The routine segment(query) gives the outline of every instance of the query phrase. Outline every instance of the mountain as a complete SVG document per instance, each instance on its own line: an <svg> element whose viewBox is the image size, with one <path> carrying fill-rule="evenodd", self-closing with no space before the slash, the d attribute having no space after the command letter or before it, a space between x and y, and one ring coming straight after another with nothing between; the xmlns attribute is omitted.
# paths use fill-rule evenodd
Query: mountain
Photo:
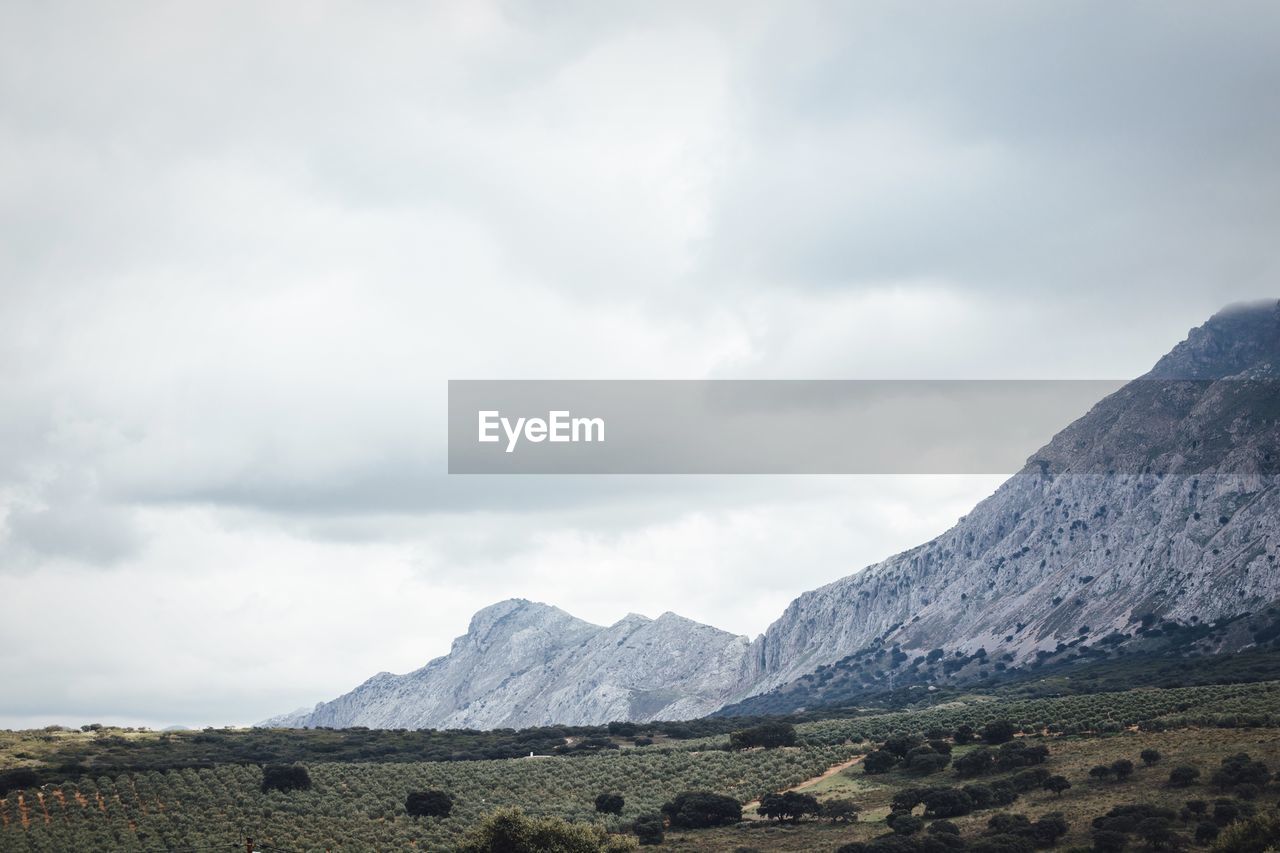
<svg viewBox="0 0 1280 853"><path fill-rule="evenodd" d="M516 728L556 723L597 724L616 720L689 719L707 715L732 698L749 640L666 612L655 620L633 614L608 627L595 626L549 605L514 599L489 606L475 614L465 635L454 640L450 653L407 675L380 673L347 694L305 712L284 715L265 722L264 726L406 728Z"/></svg>
<svg viewBox="0 0 1280 853"><path fill-rule="evenodd" d="M635 615L602 629L546 605L510 600L482 610L447 655L408 675L379 674L350 693L311 711L267 721L281 726L488 727L690 718L727 706L744 711L797 707L822 694L817 688L838 676L854 689L983 677L993 671L1120 647L1157 626L1198 626L1250 612L1280 598L1280 489L1280 385L1280 302L1227 308L1193 331L1145 376L1130 382L1059 433L1018 472L947 532L929 542L796 598L762 636L752 642L670 614L651 621ZM1205 633L1197 651L1224 651L1225 637ZM1249 642L1247 633L1236 632L1236 645Z"/></svg>
<svg viewBox="0 0 1280 853"><path fill-rule="evenodd" d="M869 683L895 670L906 674L921 654L936 672L961 663L978 675L989 658L1008 667L1031 662L1068 644L1087 646L1128 633L1154 619L1186 624L1209 622L1264 606L1280 596L1280 492L1276 487L1280 460L1280 302L1226 309L1192 332L1145 376L1127 384L1057 435L1016 474L958 524L934 540L797 598L752 646L739 691L746 697L788 684L856 654L886 648L873 665L859 667ZM934 648L944 649L946 660L927 661Z"/></svg>

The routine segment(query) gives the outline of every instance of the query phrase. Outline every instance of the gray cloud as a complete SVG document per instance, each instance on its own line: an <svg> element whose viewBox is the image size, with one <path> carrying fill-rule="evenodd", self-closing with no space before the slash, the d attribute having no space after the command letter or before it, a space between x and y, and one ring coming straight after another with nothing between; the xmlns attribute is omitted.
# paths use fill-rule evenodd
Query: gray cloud
<svg viewBox="0 0 1280 853"><path fill-rule="evenodd" d="M1266 4L1236 4L1230 14L1188 4L1125 6L1090 3L1031 8L1009 3L977 3L929 14L890 4L823 8L825 14L786 16L761 39L746 73L744 167L724 182L713 240L714 254L731 269L775 283L855 287L882 280L944 277L983 292L1036 293L1036 298L1085 303L1096 314L1100 298L1129 312L1153 301L1267 294L1277 270L1265 253L1280 194L1272 163L1280 138L1280 68L1274 61L1280 14ZM768 62L783 55L799 61Z"/></svg>
<svg viewBox="0 0 1280 853"><path fill-rule="evenodd" d="M742 631L759 631L791 595L934 534L994 485L986 479L899 483L821 478L449 478L445 472L445 380L452 378L1118 378L1135 375L1225 302L1274 295L1279 13L1270 5L965 3L922 10L891 4L560 5L468 2L428 4L6 5L0 12L0 574L13 591L0 602L0 645L19 649L54 596L72 614L38 665L0 656L0 721L69 714L182 722L249 721L338 691L377 669L408 668L444 651L472 609L513 594L553 601L602 622L634 610L676 610ZM674 598L661 580L691 577L703 585ZM258 626L249 640L223 630L230 621ZM164 655L120 656L120 649L159 647Z"/></svg>

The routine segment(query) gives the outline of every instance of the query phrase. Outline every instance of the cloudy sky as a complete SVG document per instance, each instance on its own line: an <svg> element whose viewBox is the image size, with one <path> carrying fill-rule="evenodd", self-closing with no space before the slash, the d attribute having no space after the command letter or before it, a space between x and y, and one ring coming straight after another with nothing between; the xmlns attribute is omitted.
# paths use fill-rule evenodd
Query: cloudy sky
<svg viewBox="0 0 1280 853"><path fill-rule="evenodd" d="M1267 3L492 3L451 3L5 3L0 9L0 701L0 726L89 722L243 724L339 694L378 670L407 671L444 652L477 608L513 595L548 601L596 622L672 610L741 633L759 633L794 595L941 532L1000 478L449 477L444 470L447 378L1121 378L1136 375L1224 303L1277 295L1275 234L1280 208L1280 7Z"/></svg>

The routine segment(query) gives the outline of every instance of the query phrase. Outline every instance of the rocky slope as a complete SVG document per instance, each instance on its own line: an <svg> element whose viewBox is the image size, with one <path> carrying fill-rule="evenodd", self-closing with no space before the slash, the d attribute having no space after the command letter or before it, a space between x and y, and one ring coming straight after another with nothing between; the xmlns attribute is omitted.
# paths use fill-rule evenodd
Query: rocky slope
<svg viewBox="0 0 1280 853"><path fill-rule="evenodd" d="M921 675L920 662L933 648L972 661L976 673L989 658L1014 667L1067 644L1083 648L1157 618L1190 624L1236 615L1280 598L1280 392L1280 302L1222 311L1177 346L1148 375L1128 384L1062 431L990 497L939 538L801 596L754 643L669 614L652 621L634 615L606 629L591 625L545 605L507 601L480 612L449 654L406 676L382 674L335 701L272 722L283 725L481 727L689 718L770 690L785 690L818 669L870 650L893 650L874 658L879 678L895 668Z"/></svg>
<svg viewBox="0 0 1280 853"><path fill-rule="evenodd" d="M474 615L466 634L454 641L450 653L407 675L378 674L349 693L307 711L277 717L264 725L403 728L515 728L556 723L593 724L619 720L688 719L706 715L732 698L749 640L669 613L654 619L632 614L610 627L598 627L545 604L516 599L489 606Z"/></svg>
<svg viewBox="0 0 1280 853"><path fill-rule="evenodd" d="M739 686L743 696L765 691L880 642L886 647L898 646L910 661L932 649L1001 655L1014 665L1081 638L1086 645L1114 632L1128 632L1147 615L1182 622L1207 621L1247 611L1280 597L1280 492L1276 489L1280 456L1280 303L1225 310L1189 335L1146 376L1129 383L1061 432L1020 471L949 531L930 542L797 598L753 646Z"/></svg>

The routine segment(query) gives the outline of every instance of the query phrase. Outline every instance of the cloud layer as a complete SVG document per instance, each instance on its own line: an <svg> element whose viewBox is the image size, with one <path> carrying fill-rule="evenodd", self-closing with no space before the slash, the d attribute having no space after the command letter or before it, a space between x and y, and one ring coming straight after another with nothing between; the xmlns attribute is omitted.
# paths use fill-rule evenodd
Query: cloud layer
<svg viewBox="0 0 1280 853"><path fill-rule="evenodd" d="M1 723L117 721L242 723L333 695L379 669L410 669L443 652L474 609L513 594L550 601L596 621L670 609L741 632L759 632L793 595L937 533L996 484L991 478L890 480L815 478L451 478L444 474L444 381L450 378L1115 378L1135 375L1225 302L1275 295L1280 12L1270 4L964 4L921 10L894 4L695 4L631 7L469 2L425 4L8 5L0 14L0 575Z"/></svg>

